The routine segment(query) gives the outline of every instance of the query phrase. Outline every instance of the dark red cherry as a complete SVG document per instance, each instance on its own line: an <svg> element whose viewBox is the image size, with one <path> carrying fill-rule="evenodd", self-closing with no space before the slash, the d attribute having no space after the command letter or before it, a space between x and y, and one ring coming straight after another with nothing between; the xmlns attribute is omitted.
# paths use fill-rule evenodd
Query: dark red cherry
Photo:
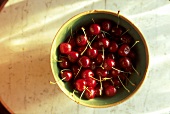
<svg viewBox="0 0 170 114"><path fill-rule="evenodd" d="M112 59L105 59L103 63L103 68L108 71L112 69L112 67L116 66L115 65L115 61Z"/></svg>
<svg viewBox="0 0 170 114"><path fill-rule="evenodd" d="M109 81L103 81L102 84L104 88L107 88L110 84L111 86L111 82Z"/></svg>
<svg viewBox="0 0 170 114"><path fill-rule="evenodd" d="M72 68L73 75L76 76L80 69L81 68L77 65L74 65L70 68Z"/></svg>
<svg viewBox="0 0 170 114"><path fill-rule="evenodd" d="M130 47L126 44L125 44L121 45L121 46L118 50L118 54L121 56L127 56L128 55L130 51Z"/></svg>
<svg viewBox="0 0 170 114"><path fill-rule="evenodd" d="M87 99L91 99L95 98L95 89L91 87L87 88L87 91L86 89L84 95Z"/></svg>
<svg viewBox="0 0 170 114"><path fill-rule="evenodd" d="M111 22L109 21L105 21L103 22L102 23L102 27L101 25L102 29L102 30L107 31L105 32L110 31L111 27Z"/></svg>
<svg viewBox="0 0 170 114"><path fill-rule="evenodd" d="M99 85L98 84L95 88L95 96L97 97L101 96L100 93L100 89L101 89Z"/></svg>
<svg viewBox="0 0 170 114"><path fill-rule="evenodd" d="M81 75L82 78L87 78L94 77L94 74L92 70L90 69L83 69Z"/></svg>
<svg viewBox="0 0 170 114"><path fill-rule="evenodd" d="M77 81L76 79L75 86L76 90L80 91L81 92L85 90L86 89L87 81L86 83L85 79L78 79Z"/></svg>
<svg viewBox="0 0 170 114"><path fill-rule="evenodd" d="M61 62L58 62L60 67L64 69L71 67L70 66L70 60L69 62L68 58L64 57L61 57L59 61Z"/></svg>
<svg viewBox="0 0 170 114"><path fill-rule="evenodd" d="M131 49L128 55L128 57L132 60L134 60L136 57L136 55L134 51L132 50Z"/></svg>
<svg viewBox="0 0 170 114"><path fill-rule="evenodd" d="M88 87L90 87L95 88L97 84L96 80L92 78L86 78L87 86Z"/></svg>
<svg viewBox="0 0 170 114"><path fill-rule="evenodd" d="M77 47L77 51L78 53L82 53L86 47L87 46L80 46L82 47Z"/></svg>
<svg viewBox="0 0 170 114"><path fill-rule="evenodd" d="M101 38L103 39L99 39L98 44L100 47L108 48L110 44L110 42L108 38Z"/></svg>
<svg viewBox="0 0 170 114"><path fill-rule="evenodd" d="M118 70L112 69L110 72L113 78L118 78L116 77L120 74L120 70Z"/></svg>
<svg viewBox="0 0 170 114"><path fill-rule="evenodd" d="M102 33L100 33L98 34L96 39L98 40L99 39L105 38L105 35Z"/></svg>
<svg viewBox="0 0 170 114"><path fill-rule="evenodd" d="M112 52L116 52L118 49L118 45L115 41L111 41L113 42L110 42L109 51Z"/></svg>
<svg viewBox="0 0 170 114"><path fill-rule="evenodd" d="M61 76L62 80L66 81L70 81L72 77L72 72L69 70L63 70L65 71L61 71Z"/></svg>
<svg viewBox="0 0 170 114"><path fill-rule="evenodd" d="M87 45L87 37L84 35L78 35L76 39L76 42L78 46L83 46Z"/></svg>
<svg viewBox="0 0 170 114"><path fill-rule="evenodd" d="M108 71L104 69L103 69L100 67L99 66L96 70L96 74L98 77L102 77L103 78L107 77L108 73Z"/></svg>
<svg viewBox="0 0 170 114"><path fill-rule="evenodd" d="M76 47L76 43L74 38L71 38L68 43L70 44L72 48Z"/></svg>
<svg viewBox="0 0 170 114"><path fill-rule="evenodd" d="M78 62L79 66L81 66L85 68L89 67L90 65L90 61L89 57L85 56L83 56L79 58Z"/></svg>
<svg viewBox="0 0 170 114"><path fill-rule="evenodd" d="M94 48L88 48L87 50L87 54L89 57L89 58L93 59L94 57L95 59L98 54L98 50Z"/></svg>
<svg viewBox="0 0 170 114"><path fill-rule="evenodd" d="M111 85L105 88L105 92L106 96L107 96L111 97L115 95L117 91L115 87Z"/></svg>
<svg viewBox="0 0 170 114"><path fill-rule="evenodd" d="M102 64L104 60L104 56L103 53L99 53L96 58L96 62L98 65Z"/></svg>
<svg viewBox="0 0 170 114"><path fill-rule="evenodd" d="M96 64L95 60L91 60L90 68L93 70L95 70L96 66Z"/></svg>
<svg viewBox="0 0 170 114"><path fill-rule="evenodd" d="M60 52L63 54L67 54L71 52L72 50L72 48L70 44L68 43L61 43L59 47L60 48Z"/></svg>
<svg viewBox="0 0 170 114"><path fill-rule="evenodd" d="M127 57L122 57L121 59L120 57L119 63L122 68L126 68L131 66L131 62L129 58Z"/></svg>
<svg viewBox="0 0 170 114"><path fill-rule="evenodd" d="M101 29L99 25L97 24L93 24L91 25L90 26L90 30L91 34L96 35L98 35L100 33L100 29Z"/></svg>
<svg viewBox="0 0 170 114"><path fill-rule="evenodd" d="M116 36L120 36L122 33L122 29L120 27L116 28L118 27L114 27L111 29L111 33Z"/></svg>
<svg viewBox="0 0 170 114"><path fill-rule="evenodd" d="M116 59L116 57L113 53L109 53L106 55L106 59Z"/></svg>
<svg viewBox="0 0 170 114"><path fill-rule="evenodd" d="M114 86L116 87L120 87L121 85L121 83L119 79L118 78L114 78L116 79L113 79Z"/></svg>
<svg viewBox="0 0 170 114"><path fill-rule="evenodd" d="M74 51L71 51L68 55L68 57L69 61L73 63L77 62L79 55L79 53Z"/></svg>
<svg viewBox="0 0 170 114"><path fill-rule="evenodd" d="M132 42L132 37L130 35L126 34L125 34L123 35L122 35L120 39L122 43L131 44Z"/></svg>

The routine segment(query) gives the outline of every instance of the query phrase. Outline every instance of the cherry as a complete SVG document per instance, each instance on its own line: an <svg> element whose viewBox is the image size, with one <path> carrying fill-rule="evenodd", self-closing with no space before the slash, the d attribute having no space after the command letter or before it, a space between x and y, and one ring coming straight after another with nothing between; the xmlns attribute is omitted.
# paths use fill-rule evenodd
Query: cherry
<svg viewBox="0 0 170 114"><path fill-rule="evenodd" d="M85 79L87 83L87 87L91 87L95 88L97 84L96 80L92 78L87 78Z"/></svg>
<svg viewBox="0 0 170 114"><path fill-rule="evenodd" d="M118 54L121 56L127 56L128 55L130 51L130 47L126 44L125 44L121 45L121 46L118 50Z"/></svg>
<svg viewBox="0 0 170 114"><path fill-rule="evenodd" d="M136 56L135 52L132 50L131 49L128 55L128 56L131 60L135 60Z"/></svg>
<svg viewBox="0 0 170 114"><path fill-rule="evenodd" d="M83 56L79 58L78 62L79 66L81 66L85 68L89 67L90 65L90 60L87 56Z"/></svg>
<svg viewBox="0 0 170 114"><path fill-rule="evenodd" d="M107 77L108 73L108 71L104 69L103 69L100 67L99 66L96 70L96 74L98 77L102 77L103 78Z"/></svg>
<svg viewBox="0 0 170 114"><path fill-rule="evenodd" d="M110 43L109 50L111 52L116 52L118 49L118 45L115 41L111 41Z"/></svg>
<svg viewBox="0 0 170 114"><path fill-rule="evenodd" d="M106 36L102 33L100 33L97 35L97 39L101 39L105 37Z"/></svg>
<svg viewBox="0 0 170 114"><path fill-rule="evenodd" d="M111 27L111 22L109 21L105 21L103 22L102 23L102 27L101 25L102 29L102 30L107 31L105 32L110 31Z"/></svg>
<svg viewBox="0 0 170 114"><path fill-rule="evenodd" d="M126 34L125 34L123 35L122 35L120 39L122 43L131 44L132 42L132 37L130 35Z"/></svg>
<svg viewBox="0 0 170 114"><path fill-rule="evenodd" d="M90 68L93 70L95 70L96 66L96 64L95 60L91 60Z"/></svg>
<svg viewBox="0 0 170 114"><path fill-rule="evenodd" d="M115 78L117 79L113 79L113 82L115 87L120 87L121 85L120 81L118 80L120 79Z"/></svg>
<svg viewBox="0 0 170 114"><path fill-rule="evenodd" d="M127 57L122 57L121 59L120 57L119 63L122 68L126 68L131 66L131 62L129 58Z"/></svg>
<svg viewBox="0 0 170 114"><path fill-rule="evenodd" d="M81 92L85 90L86 89L87 81L86 83L85 79L79 79L77 80L76 80L75 84L75 88L79 91Z"/></svg>
<svg viewBox="0 0 170 114"><path fill-rule="evenodd" d="M84 95L87 99L91 99L95 98L95 89L91 87L90 87L86 90L85 91Z"/></svg>
<svg viewBox="0 0 170 114"><path fill-rule="evenodd" d="M62 80L66 81L70 81L72 77L72 72L69 70L63 70L65 71L61 71L61 76Z"/></svg>
<svg viewBox="0 0 170 114"><path fill-rule="evenodd" d="M99 65L103 63L104 59L104 55L101 53L99 53L96 58L96 63Z"/></svg>
<svg viewBox="0 0 170 114"><path fill-rule="evenodd" d="M116 36L120 36L122 33L122 29L118 27L114 27L111 29L111 33Z"/></svg>
<svg viewBox="0 0 170 114"><path fill-rule="evenodd" d="M100 48L99 45L98 41L94 42L91 44L92 47L97 49Z"/></svg>
<svg viewBox="0 0 170 114"><path fill-rule="evenodd" d="M96 86L95 89L95 95L96 97L101 96L100 93L101 89L100 91L100 86Z"/></svg>
<svg viewBox="0 0 170 114"><path fill-rule="evenodd" d="M111 68L115 66L115 62L114 59L105 59L103 63L103 67L104 69L109 71L109 70L113 69Z"/></svg>
<svg viewBox="0 0 170 114"><path fill-rule="evenodd" d="M68 59L69 58L63 57L61 57L59 61L61 62L58 62L60 67L64 69L67 68L68 68L70 67L70 63Z"/></svg>
<svg viewBox="0 0 170 114"><path fill-rule="evenodd" d="M59 47L60 49L60 53L65 54L67 54L72 51L72 48L70 44L68 43L61 43Z"/></svg>
<svg viewBox="0 0 170 114"><path fill-rule="evenodd" d="M110 81L103 81L102 84L104 88L107 88L110 84L111 86Z"/></svg>
<svg viewBox="0 0 170 114"><path fill-rule="evenodd" d="M77 47L77 52L80 53L81 53L85 50L86 46L80 46L82 47Z"/></svg>
<svg viewBox="0 0 170 114"><path fill-rule="evenodd" d="M74 38L71 38L68 43L70 44L72 48L76 47L76 43Z"/></svg>
<svg viewBox="0 0 170 114"><path fill-rule="evenodd" d="M116 78L120 73L120 70L118 70L112 69L110 72L112 76L112 77Z"/></svg>
<svg viewBox="0 0 170 114"><path fill-rule="evenodd" d="M100 33L100 29L101 29L99 25L97 24L91 24L90 26L90 30L91 34L96 35L98 35Z"/></svg>
<svg viewBox="0 0 170 114"><path fill-rule="evenodd" d="M110 97L114 96L115 95L117 91L115 87L111 85L105 88L105 94Z"/></svg>
<svg viewBox="0 0 170 114"><path fill-rule="evenodd" d="M98 50L94 48L88 48L87 51L87 56L88 54L89 58L92 58L93 59L94 57L95 59L98 54Z"/></svg>
<svg viewBox="0 0 170 114"><path fill-rule="evenodd" d="M76 76L78 73L80 69L81 68L77 65L73 65L72 68L73 75Z"/></svg>
<svg viewBox="0 0 170 114"><path fill-rule="evenodd" d="M79 53L74 51L71 51L68 55L68 57L69 61L73 63L77 62L79 55Z"/></svg>
<svg viewBox="0 0 170 114"><path fill-rule="evenodd" d="M87 43L87 37L84 35L78 35L76 39L76 42L78 46L85 46Z"/></svg>
<svg viewBox="0 0 170 114"><path fill-rule="evenodd" d="M94 74L92 70L90 69L84 69L83 71L82 69L81 77L84 78L90 78L94 76Z"/></svg>
<svg viewBox="0 0 170 114"><path fill-rule="evenodd" d="M98 45L101 47L108 48L110 43L109 39L107 38L103 38L99 40Z"/></svg>

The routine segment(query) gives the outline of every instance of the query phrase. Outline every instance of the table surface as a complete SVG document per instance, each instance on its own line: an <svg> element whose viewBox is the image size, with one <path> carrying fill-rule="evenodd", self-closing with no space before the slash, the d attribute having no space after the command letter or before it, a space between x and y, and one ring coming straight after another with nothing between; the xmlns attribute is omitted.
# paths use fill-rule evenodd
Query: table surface
<svg viewBox="0 0 170 114"><path fill-rule="evenodd" d="M0 13L0 96L9 107L17 114L67 114L65 113L74 114L148 114L170 114L170 69L169 71L170 65L170 0L10 0L8 2ZM116 12L120 10L122 15L124 15L137 25L144 35L148 44L150 51L150 68L145 82L139 91L131 98L127 101L117 106L102 109L85 107L78 104L71 100L65 95L61 91L57 85L51 85L48 81L54 81L50 66L50 51L52 42L56 33L63 23L73 16L84 11L91 10L93 9L108 9Z"/></svg>

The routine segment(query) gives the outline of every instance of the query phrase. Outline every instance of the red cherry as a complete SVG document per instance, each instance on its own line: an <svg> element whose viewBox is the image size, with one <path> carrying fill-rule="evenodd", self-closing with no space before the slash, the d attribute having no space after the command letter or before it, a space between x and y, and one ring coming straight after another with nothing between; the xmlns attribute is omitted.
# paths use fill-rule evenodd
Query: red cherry
<svg viewBox="0 0 170 114"><path fill-rule="evenodd" d="M92 58L93 59L94 57L95 59L98 54L98 50L94 48L88 48L87 51L87 56L88 54L89 58Z"/></svg>
<svg viewBox="0 0 170 114"><path fill-rule="evenodd" d="M118 44L114 41L113 40L110 44L109 49L110 52L116 52L118 49Z"/></svg>
<svg viewBox="0 0 170 114"><path fill-rule="evenodd" d="M122 35L120 39L122 43L131 44L132 42L132 37L130 35L126 34L125 34L123 35Z"/></svg>
<svg viewBox="0 0 170 114"><path fill-rule="evenodd" d="M95 95L96 97L100 96L100 88L101 90L100 86L96 86L95 89Z"/></svg>
<svg viewBox="0 0 170 114"><path fill-rule="evenodd" d="M77 35L76 42L78 46L85 46L87 43L87 37L84 35L79 35L78 37Z"/></svg>
<svg viewBox="0 0 170 114"><path fill-rule="evenodd" d="M119 63L122 68L126 68L131 66L131 62L129 58L127 57L122 57L121 59L120 57Z"/></svg>
<svg viewBox="0 0 170 114"><path fill-rule="evenodd" d="M85 50L86 46L80 46L82 47L77 47L77 52L80 53L81 53Z"/></svg>
<svg viewBox="0 0 170 114"><path fill-rule="evenodd" d="M97 38L97 40L100 39L104 38L106 36L102 33L99 33L97 36L96 40Z"/></svg>
<svg viewBox="0 0 170 114"><path fill-rule="evenodd" d="M105 59L103 63L103 67L104 69L109 71L109 70L113 69L111 68L115 66L115 61L112 59Z"/></svg>
<svg viewBox="0 0 170 114"><path fill-rule="evenodd" d="M80 91L81 92L85 90L86 89L87 81L86 83L85 79L78 79L77 81L76 79L75 86L76 90Z"/></svg>
<svg viewBox="0 0 170 114"><path fill-rule="evenodd" d="M91 25L90 26L90 30L91 34L96 35L98 35L100 33L100 29L101 29L99 25L97 24L93 24Z"/></svg>
<svg viewBox="0 0 170 114"><path fill-rule="evenodd" d="M101 25L102 29L102 30L106 31L110 31L111 27L111 22L109 21L104 21L103 23L102 21L102 27Z"/></svg>
<svg viewBox="0 0 170 114"><path fill-rule="evenodd" d="M108 71L104 69L103 69L100 67L96 69L96 74L98 77L102 77L103 78L107 77L108 73Z"/></svg>
<svg viewBox="0 0 170 114"><path fill-rule="evenodd" d="M106 88L110 85L111 85L110 81L103 81L102 84L104 88Z"/></svg>
<svg viewBox="0 0 170 114"><path fill-rule="evenodd" d="M106 55L106 59L116 59L115 55L112 53L108 53L110 54Z"/></svg>
<svg viewBox="0 0 170 114"><path fill-rule="evenodd" d="M76 76L80 69L81 68L77 65L73 65L72 68L73 75Z"/></svg>
<svg viewBox="0 0 170 114"><path fill-rule="evenodd" d="M117 79L113 79L114 86L116 87L120 87L121 85L121 81L120 83L119 79L115 78Z"/></svg>
<svg viewBox="0 0 170 114"><path fill-rule="evenodd" d="M103 38L98 41L98 45L101 47L108 48L110 44L110 42L108 38Z"/></svg>
<svg viewBox="0 0 170 114"><path fill-rule="evenodd" d="M84 78L89 78L94 76L94 74L92 70L90 69L84 69L83 71L82 69L81 77Z"/></svg>
<svg viewBox="0 0 170 114"><path fill-rule="evenodd" d="M65 57L61 57L59 61L60 61L62 62L58 62L60 67L64 69L69 68L70 67L70 63L68 59Z"/></svg>
<svg viewBox="0 0 170 114"><path fill-rule="evenodd" d="M121 45L121 46L118 50L118 54L121 56L127 56L128 55L130 51L130 47L126 44L125 44Z"/></svg>
<svg viewBox="0 0 170 114"><path fill-rule="evenodd" d="M89 67L90 65L90 60L87 56L83 56L79 58L78 62L79 66L81 66L85 68Z"/></svg>
<svg viewBox="0 0 170 114"><path fill-rule="evenodd" d="M96 66L96 64L95 60L91 60L91 62L90 66L91 70L95 70Z"/></svg>
<svg viewBox="0 0 170 114"><path fill-rule="evenodd" d="M84 95L87 99L91 99L95 98L95 89L91 87L89 87L88 90L85 91Z"/></svg>
<svg viewBox="0 0 170 114"><path fill-rule="evenodd" d="M131 49L128 55L128 56L131 60L135 60L136 56L135 52L132 50Z"/></svg>
<svg viewBox="0 0 170 114"><path fill-rule="evenodd" d="M68 55L68 57L69 61L73 63L77 62L79 55L79 53L74 51L71 51Z"/></svg>
<svg viewBox="0 0 170 114"><path fill-rule="evenodd" d="M105 93L106 95L110 97L114 96L115 95L117 91L115 87L111 85L107 87L106 86Z"/></svg>
<svg viewBox="0 0 170 114"><path fill-rule="evenodd" d="M67 54L72 51L72 48L70 44L68 43L61 43L59 47L60 48L60 52L63 54Z"/></svg>
<svg viewBox="0 0 170 114"><path fill-rule="evenodd" d="M112 77L117 78L117 77L120 73L120 70L118 70L112 69L110 72L112 76Z"/></svg>
<svg viewBox="0 0 170 114"><path fill-rule="evenodd" d="M103 63L104 59L104 55L101 53L99 53L96 58L96 63L99 65Z"/></svg>
<svg viewBox="0 0 170 114"><path fill-rule="evenodd" d="M92 78L86 78L87 86L88 87L90 87L95 88L97 84L96 80Z"/></svg>
<svg viewBox="0 0 170 114"><path fill-rule="evenodd" d="M74 38L71 38L68 43L70 44L72 48L76 47L76 43ZM71 36L70 35L70 37L71 37Z"/></svg>
<svg viewBox="0 0 170 114"><path fill-rule="evenodd" d="M113 27L111 30L111 33L116 36L120 36L122 33L122 29L118 27L117 29L117 27Z"/></svg>
<svg viewBox="0 0 170 114"><path fill-rule="evenodd" d="M61 71L61 76L62 80L66 81L70 81L72 77L72 72L69 70L63 70L65 71Z"/></svg>

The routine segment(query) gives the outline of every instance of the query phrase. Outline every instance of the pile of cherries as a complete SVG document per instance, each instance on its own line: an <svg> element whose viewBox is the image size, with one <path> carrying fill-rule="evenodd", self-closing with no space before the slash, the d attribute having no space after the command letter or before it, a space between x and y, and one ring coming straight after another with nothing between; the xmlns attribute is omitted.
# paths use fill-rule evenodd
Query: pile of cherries
<svg viewBox="0 0 170 114"><path fill-rule="evenodd" d="M135 71L135 60L137 55L133 47L137 43L128 32L129 31L112 21L108 20L101 20L97 23L94 22L84 27L79 28L77 31L73 31L67 39L67 40L59 45L59 51L58 58L57 62L60 69L60 74L61 80L69 83L73 87L73 91L77 91L80 96L86 99L92 99L96 97L100 97L105 96L111 97L115 95L120 87L124 87L129 93L130 91L126 87L126 83L129 82L134 85L129 79L130 74Z"/></svg>

